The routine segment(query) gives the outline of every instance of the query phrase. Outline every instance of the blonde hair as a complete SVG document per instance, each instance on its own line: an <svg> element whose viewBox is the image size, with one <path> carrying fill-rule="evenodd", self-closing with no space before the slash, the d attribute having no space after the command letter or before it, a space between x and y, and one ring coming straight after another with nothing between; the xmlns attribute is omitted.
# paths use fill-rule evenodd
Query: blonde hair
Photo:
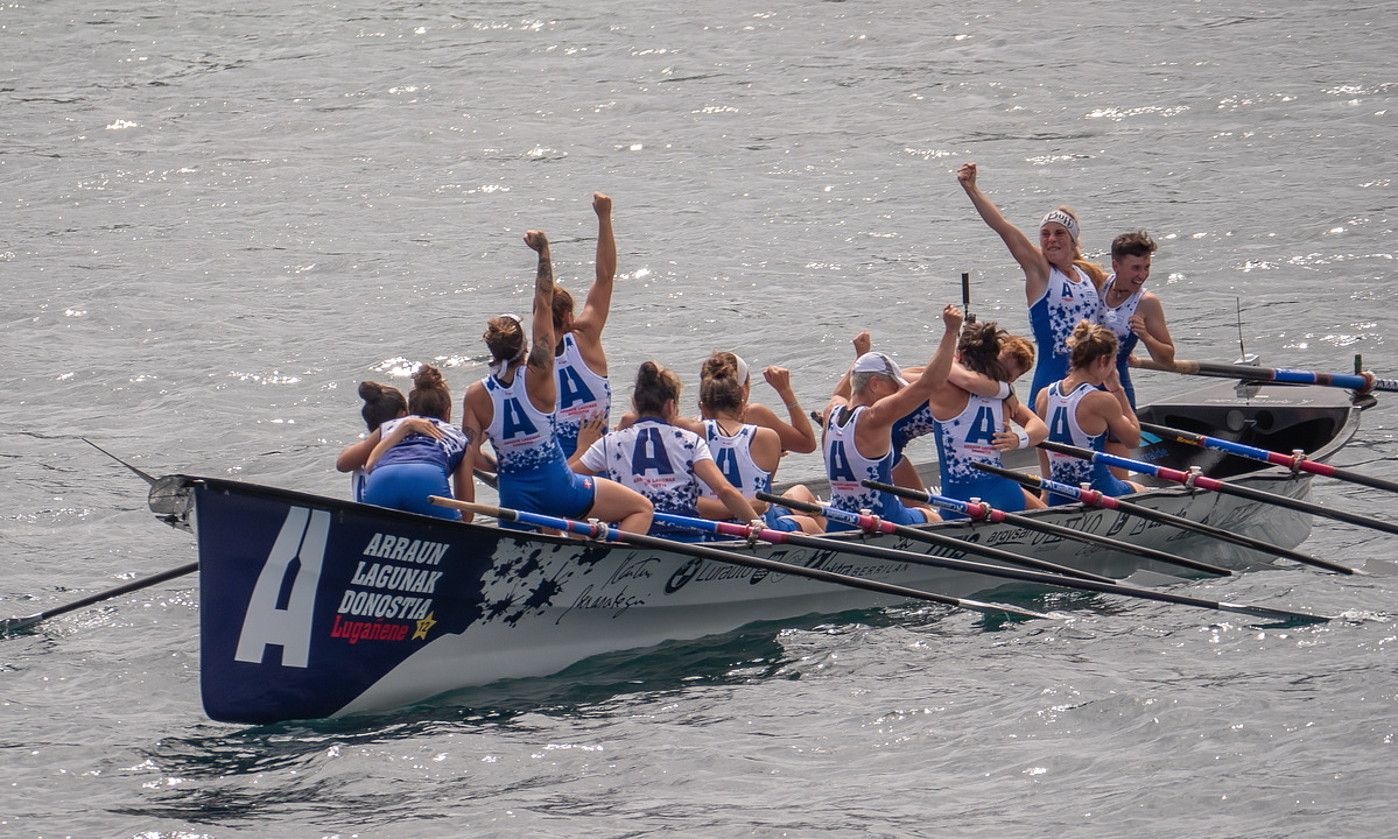
<svg viewBox="0 0 1398 839"><path fill-rule="evenodd" d="M1100 324L1084 319L1077 324L1067 340L1067 344L1070 349L1070 363L1072 368L1078 369L1084 368L1103 357L1115 358L1118 346L1117 336L1112 330Z"/></svg>

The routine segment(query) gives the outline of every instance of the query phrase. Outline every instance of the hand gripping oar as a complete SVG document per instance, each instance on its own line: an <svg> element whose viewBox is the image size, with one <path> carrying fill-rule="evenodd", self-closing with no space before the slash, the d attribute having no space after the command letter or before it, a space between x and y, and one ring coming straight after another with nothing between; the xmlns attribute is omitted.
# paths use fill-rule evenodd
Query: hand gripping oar
<svg viewBox="0 0 1398 839"><path fill-rule="evenodd" d="M1233 532L1107 495L1097 490L1084 489L1059 482L982 463L973 463L974 468L1012 479L1031 489L1041 489L1075 498L1089 506L1113 510L1137 517L1205 535L1230 543L1308 564L1315 564L1321 561L1308 554ZM1218 569L1227 573L1226 569Z"/></svg>
<svg viewBox="0 0 1398 839"><path fill-rule="evenodd" d="M129 582L120 586L88 596L64 605L39 612L29 616L0 620L0 637L16 633L48 619L115 597L155 585L197 571L199 566L196 561L151 576Z"/></svg>
<svg viewBox="0 0 1398 839"><path fill-rule="evenodd" d="M1182 360L1176 360L1171 364L1162 364L1149 358L1132 356L1129 363L1132 367L1185 374L1238 379L1252 381L1318 385L1342 388L1367 393L1373 390L1388 391L1398 391L1398 380L1378 377L1371 373L1346 374L1342 373L1327 373L1299 370L1266 368L1244 365Z"/></svg>
<svg viewBox="0 0 1398 839"><path fill-rule="evenodd" d="M1150 423L1140 422L1141 428L1162 437L1201 448L1217 450L1247 458L1317 475L1360 484L1392 492L1398 492L1398 482L1366 475L1305 458L1304 453L1299 450L1290 455L1261 448L1196 433Z"/></svg>
<svg viewBox="0 0 1398 839"><path fill-rule="evenodd" d="M1096 462L1100 462L1154 476L1190 487L1214 491L1375 529L1398 535L1398 525L1388 522L1273 493L1242 486L1203 475L1195 471L1186 472L1114 455L1048 441L1038 444L1048 450ZM1354 573L1355 569L1318 559L1322 566L1343 573Z"/></svg>
<svg viewBox="0 0 1398 839"><path fill-rule="evenodd" d="M1329 617L1266 607L1207 600L1113 582L1106 583L961 560L937 558L938 562L950 567L990 576L996 576L1062 588L1085 590L1197 607L1286 620L1297 620L1309 622L1330 621ZM770 503L779 503L796 510L822 513L830 518L846 522L871 532L902 533L887 527L900 528L871 515L852 513L826 505L818 506L759 492L756 497ZM954 540L969 551L981 547ZM796 534L782 534L790 538Z"/></svg>
<svg viewBox="0 0 1398 839"><path fill-rule="evenodd" d="M1038 520L1030 517L993 508L985 502L970 502L871 480L863 480L861 485L914 500L927 501L940 507L962 513L974 520L1012 524L1026 529L1055 535L1065 539L1100 545L1124 553L1134 554L1157 562L1226 577L1229 572L1219 568L1165 552L1116 539Z"/></svg>
<svg viewBox="0 0 1398 839"><path fill-rule="evenodd" d="M959 552L972 554L1017 566L1074 578L1109 583L1115 582L1111 578L1015 553L999 548L986 546L945 535L889 522L875 516L863 516L826 505L815 505L759 491L755 497L769 503L781 505L798 511L827 516L867 531L897 535L907 539ZM848 543L838 542L842 546Z"/></svg>
<svg viewBox="0 0 1398 839"><path fill-rule="evenodd" d="M565 531L593 539L616 541L724 563L811 579L888 595L931 602L990 613L1015 615L1019 617L1052 619L1049 615L1024 609L947 596L894 584L688 543L627 531L602 523L585 522L436 496L429 496L430 503L489 515L501 520ZM749 537L749 527L738 525L744 539Z"/></svg>

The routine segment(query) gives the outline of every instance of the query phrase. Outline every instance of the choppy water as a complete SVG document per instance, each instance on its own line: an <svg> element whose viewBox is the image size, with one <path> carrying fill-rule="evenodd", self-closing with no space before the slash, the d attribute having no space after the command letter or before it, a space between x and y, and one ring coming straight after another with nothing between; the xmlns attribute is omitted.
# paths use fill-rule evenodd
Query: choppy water
<svg viewBox="0 0 1398 839"><path fill-rule="evenodd" d="M482 373L479 333L486 315L525 308L533 263L519 236L530 226L550 231L561 279L577 288L591 276L594 189L613 194L622 270L606 341L620 380L652 354L687 374L716 346L789 367L804 402L819 404L862 326L906 362L929 353L941 303L959 298L959 272L972 272L976 313L1024 329L1019 272L961 194L952 171L973 158L985 189L1023 226L1062 200L1083 212L1087 248L1100 254L1117 231L1144 226L1162 241L1154 278L1183 357L1231 360L1240 339L1274 365L1347 371L1354 353L1393 376L1395 72L1392 5L1317 2L1282 11L1260 3L747 3L514 5L502 3L90 4L28 1L0 6L0 346L6 395L0 410L0 614L26 614L192 559L192 540L152 521L141 482L76 439L86 434L151 471L217 474L343 496L333 454L358 432L356 381L400 377L418 360L443 363L457 392ZM901 609L584 665L568 675L466 694L456 703L348 722L243 729L208 722L197 700L197 600L192 577L51 622L41 634L0 642L0 836L908 835L1365 836L1390 833L1397 690L1391 543L1367 530L1321 523L1306 548L1377 572L1363 580L1281 569L1184 589L1207 597L1291 604L1348 617L1324 626L1268 631L1201 612L1094 597L1051 600L1074 620L989 629L969 614ZM1339 462L1384 475L1398 458L1393 400L1383 398ZM1393 498L1373 490L1318 484L1317 499L1392 518ZM1182 384L1158 376L1138 379L1144 399ZM817 469L813 458L791 458L786 477Z"/></svg>

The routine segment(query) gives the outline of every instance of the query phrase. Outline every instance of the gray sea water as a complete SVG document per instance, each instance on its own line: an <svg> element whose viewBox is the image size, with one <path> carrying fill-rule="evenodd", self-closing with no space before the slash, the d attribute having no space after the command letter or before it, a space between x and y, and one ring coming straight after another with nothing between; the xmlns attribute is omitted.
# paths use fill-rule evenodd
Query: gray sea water
<svg viewBox="0 0 1398 839"><path fill-rule="evenodd" d="M149 471L219 475L347 497L333 456L361 431L354 385L366 377L400 383L417 361L442 364L456 393L483 373L480 332L488 315L526 308L534 263L520 236L533 226L551 233L560 279L580 290L591 276L594 189L613 195L622 267L606 341L620 394L639 361L654 356L694 379L700 358L716 347L789 368L803 402L819 407L862 327L905 363L925 359L963 270L972 274L974 312L1024 330L1021 275L955 183L956 165L976 160L984 189L1023 227L1064 200L1083 213L1085 249L1100 257L1115 233L1144 226L1161 242L1151 286L1162 295L1181 357L1232 361L1241 342L1271 365L1347 372L1354 356L1392 377L1398 24L1393 3L1123 2L738 2L541 4L412 2L206 3L21 1L0 6L0 615L29 614L194 559L192 539L153 521L141 480L79 441L85 435ZM1345 617L1325 625L1269 630L1213 613L1095 596L1036 600L1073 618L997 628L947 609L895 609L588 663L566 676L466 694L451 702L359 720L246 728L209 722L198 704L197 589L191 576L49 622L41 632L0 643L0 837L743 836L1392 836L1398 694L1393 543L1374 531L1320 521L1305 549L1371 570L1363 579L1282 568L1178 588L1201 597L1293 605ZM1338 463L1393 477L1398 411L1385 395ZM1393 519L1391 494L1317 481L1316 500ZM1143 400L1193 383L1142 373ZM819 471L813 457L790 457L783 478Z"/></svg>

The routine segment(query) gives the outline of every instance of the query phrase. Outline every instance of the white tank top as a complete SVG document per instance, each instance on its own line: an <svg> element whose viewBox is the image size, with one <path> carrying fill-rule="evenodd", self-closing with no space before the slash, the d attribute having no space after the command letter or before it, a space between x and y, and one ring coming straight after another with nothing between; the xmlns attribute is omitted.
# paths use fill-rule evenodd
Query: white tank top
<svg viewBox="0 0 1398 839"><path fill-rule="evenodd" d="M583 421L593 415L600 415L605 419L609 417L611 395L609 380L591 370L583 359L573 333L563 334L563 350L555 358L558 389L555 418L560 440L567 455L571 456L575 448L578 431Z"/></svg>
<svg viewBox="0 0 1398 839"><path fill-rule="evenodd" d="M870 459L859 452L856 442L857 425L868 406L861 406L851 410L847 407L836 408L831 413L825 429L823 450L830 487L832 504L840 509L855 512L870 510L877 513L883 509L883 493L863 487L859 482L864 479L872 479L890 483L893 464L892 446L882 458Z"/></svg>
<svg viewBox="0 0 1398 839"><path fill-rule="evenodd" d="M946 420L935 419L935 431L943 483L942 492L953 497L966 498L953 488L965 485L975 485L988 475L970 465L976 462L1002 466L1001 453L994 446L994 435L1005 428L1003 399L969 394L966 407L954 417Z"/></svg>
<svg viewBox="0 0 1398 839"><path fill-rule="evenodd" d="M513 379L508 387L492 374L483 380L493 406L493 416L486 433L496 453L499 474L522 474L531 472L566 460L556 438L553 415L539 411L533 406L527 395L525 369L522 364L516 367Z"/></svg>
<svg viewBox="0 0 1398 839"><path fill-rule="evenodd" d="M1109 307L1106 302L1109 298L1117 276L1113 274L1106 282L1100 294L1100 312L1097 320L1116 334L1120 346L1125 343L1127 339L1136 337L1130 328L1130 319L1135 313L1144 291L1143 287L1138 289L1121 304L1115 307Z"/></svg>
<svg viewBox="0 0 1398 839"><path fill-rule="evenodd" d="M1079 425L1077 412L1083 397L1097 389L1086 381L1067 395L1062 394L1063 381L1052 383L1045 390L1048 396L1046 421L1050 432L1048 440L1093 450L1101 450L1100 443L1102 435L1089 435ZM1092 461L1053 452L1048 452L1052 480L1075 486L1092 481L1094 466Z"/></svg>
<svg viewBox="0 0 1398 839"><path fill-rule="evenodd" d="M756 465L752 458L751 448L758 426L750 424L743 424L733 436L723 436L718 420L704 420L706 441L714 460L728 481L747 499L754 499L758 491L765 492L770 491L772 475ZM706 497L718 497L708 486L702 486L701 491Z"/></svg>

